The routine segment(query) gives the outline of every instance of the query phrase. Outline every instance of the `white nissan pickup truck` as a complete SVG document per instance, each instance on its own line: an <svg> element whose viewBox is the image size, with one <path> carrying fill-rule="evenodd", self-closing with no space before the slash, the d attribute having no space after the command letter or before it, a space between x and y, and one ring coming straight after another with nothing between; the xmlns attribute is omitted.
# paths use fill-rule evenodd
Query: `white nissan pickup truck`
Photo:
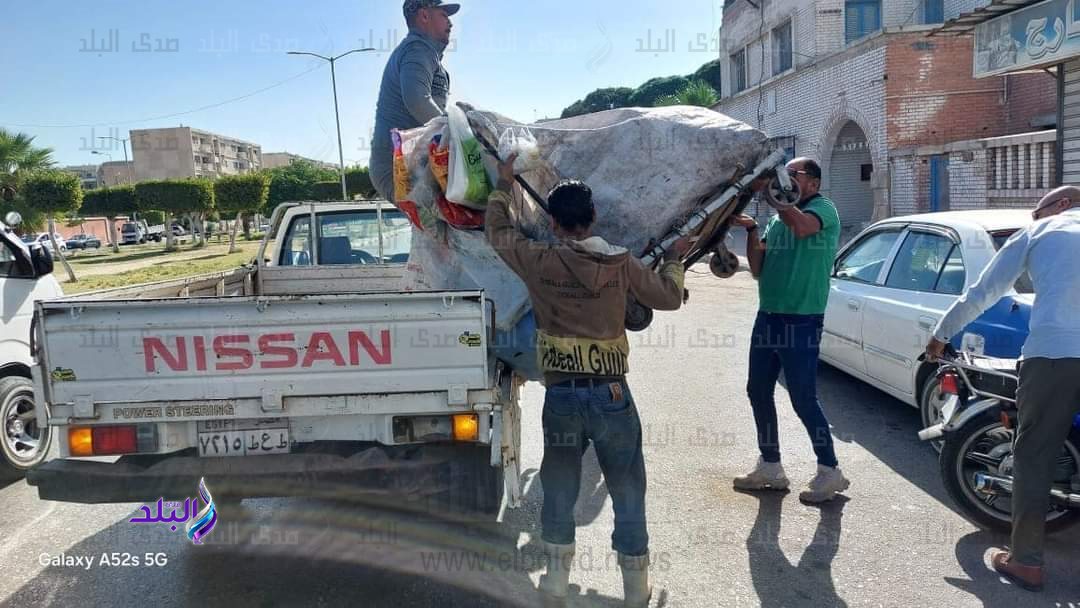
<svg viewBox="0 0 1080 608"><path fill-rule="evenodd" d="M492 356L493 307L481 291L405 292L400 283L410 247L411 225L399 211L382 203L290 203L277 208L254 264L228 273L38 302L33 326L34 390L46 407L38 409L39 423L48 425L58 441L60 457L33 468L26 477L43 499L82 503L131 502L192 496L202 477L219 503L255 497L306 495L379 501L389 504L492 514L520 502L518 379Z"/></svg>

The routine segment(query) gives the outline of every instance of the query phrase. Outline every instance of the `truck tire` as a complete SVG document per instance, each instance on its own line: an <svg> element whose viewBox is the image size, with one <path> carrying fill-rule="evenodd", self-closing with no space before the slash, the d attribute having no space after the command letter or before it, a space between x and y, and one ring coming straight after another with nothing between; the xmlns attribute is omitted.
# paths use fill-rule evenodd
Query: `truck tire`
<svg viewBox="0 0 1080 608"><path fill-rule="evenodd" d="M31 380L22 377L13 376L0 379L0 420L3 424L3 436L0 442L0 479L17 479L23 477L27 470L44 461L51 445L51 435L48 427L40 427L37 422L37 404L35 400Z"/></svg>

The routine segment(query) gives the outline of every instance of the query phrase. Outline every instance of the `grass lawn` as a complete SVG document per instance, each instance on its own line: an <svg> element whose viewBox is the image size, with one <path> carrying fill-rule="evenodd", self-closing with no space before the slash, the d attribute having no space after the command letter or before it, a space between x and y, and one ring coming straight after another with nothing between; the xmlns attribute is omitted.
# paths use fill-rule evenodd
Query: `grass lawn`
<svg viewBox="0 0 1080 608"><path fill-rule="evenodd" d="M164 244L151 243L143 245L121 247L120 253L115 254L106 246L97 251L76 253L69 261L78 279L76 283L67 282L67 275L61 264L57 261L54 272L56 277L61 280L65 294L74 294L101 289L130 286L231 270L251 261L256 255L260 242L238 240L238 253L230 254L227 240L220 244L213 238L207 246L195 250L186 244L171 252L164 251Z"/></svg>

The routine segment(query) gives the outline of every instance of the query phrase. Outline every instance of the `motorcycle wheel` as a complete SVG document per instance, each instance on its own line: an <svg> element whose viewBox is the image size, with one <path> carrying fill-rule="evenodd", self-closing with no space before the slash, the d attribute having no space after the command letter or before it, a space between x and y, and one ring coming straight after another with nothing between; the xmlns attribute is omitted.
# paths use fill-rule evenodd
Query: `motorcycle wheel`
<svg viewBox="0 0 1080 608"><path fill-rule="evenodd" d="M942 478L948 494L966 518L983 528L1005 533L1011 532L1011 498L1007 496L990 497L976 493L974 478L980 472L1011 478L1013 457L1012 444L1015 431L1004 428L995 410L982 414L947 436L939 460ZM1067 440L1058 462L1060 478L1067 480L1074 475L1080 474L1080 433L1074 432ZM1080 521L1080 510L1061 510L1051 506L1046 518L1046 533L1057 532Z"/></svg>

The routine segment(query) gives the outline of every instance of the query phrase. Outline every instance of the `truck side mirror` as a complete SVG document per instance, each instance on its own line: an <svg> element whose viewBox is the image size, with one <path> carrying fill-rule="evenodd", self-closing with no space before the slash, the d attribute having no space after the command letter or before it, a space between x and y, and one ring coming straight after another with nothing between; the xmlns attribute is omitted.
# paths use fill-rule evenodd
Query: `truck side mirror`
<svg viewBox="0 0 1080 608"><path fill-rule="evenodd" d="M44 276L52 273L54 269L54 264L52 256L48 249L38 246L31 248L31 260L36 277Z"/></svg>

